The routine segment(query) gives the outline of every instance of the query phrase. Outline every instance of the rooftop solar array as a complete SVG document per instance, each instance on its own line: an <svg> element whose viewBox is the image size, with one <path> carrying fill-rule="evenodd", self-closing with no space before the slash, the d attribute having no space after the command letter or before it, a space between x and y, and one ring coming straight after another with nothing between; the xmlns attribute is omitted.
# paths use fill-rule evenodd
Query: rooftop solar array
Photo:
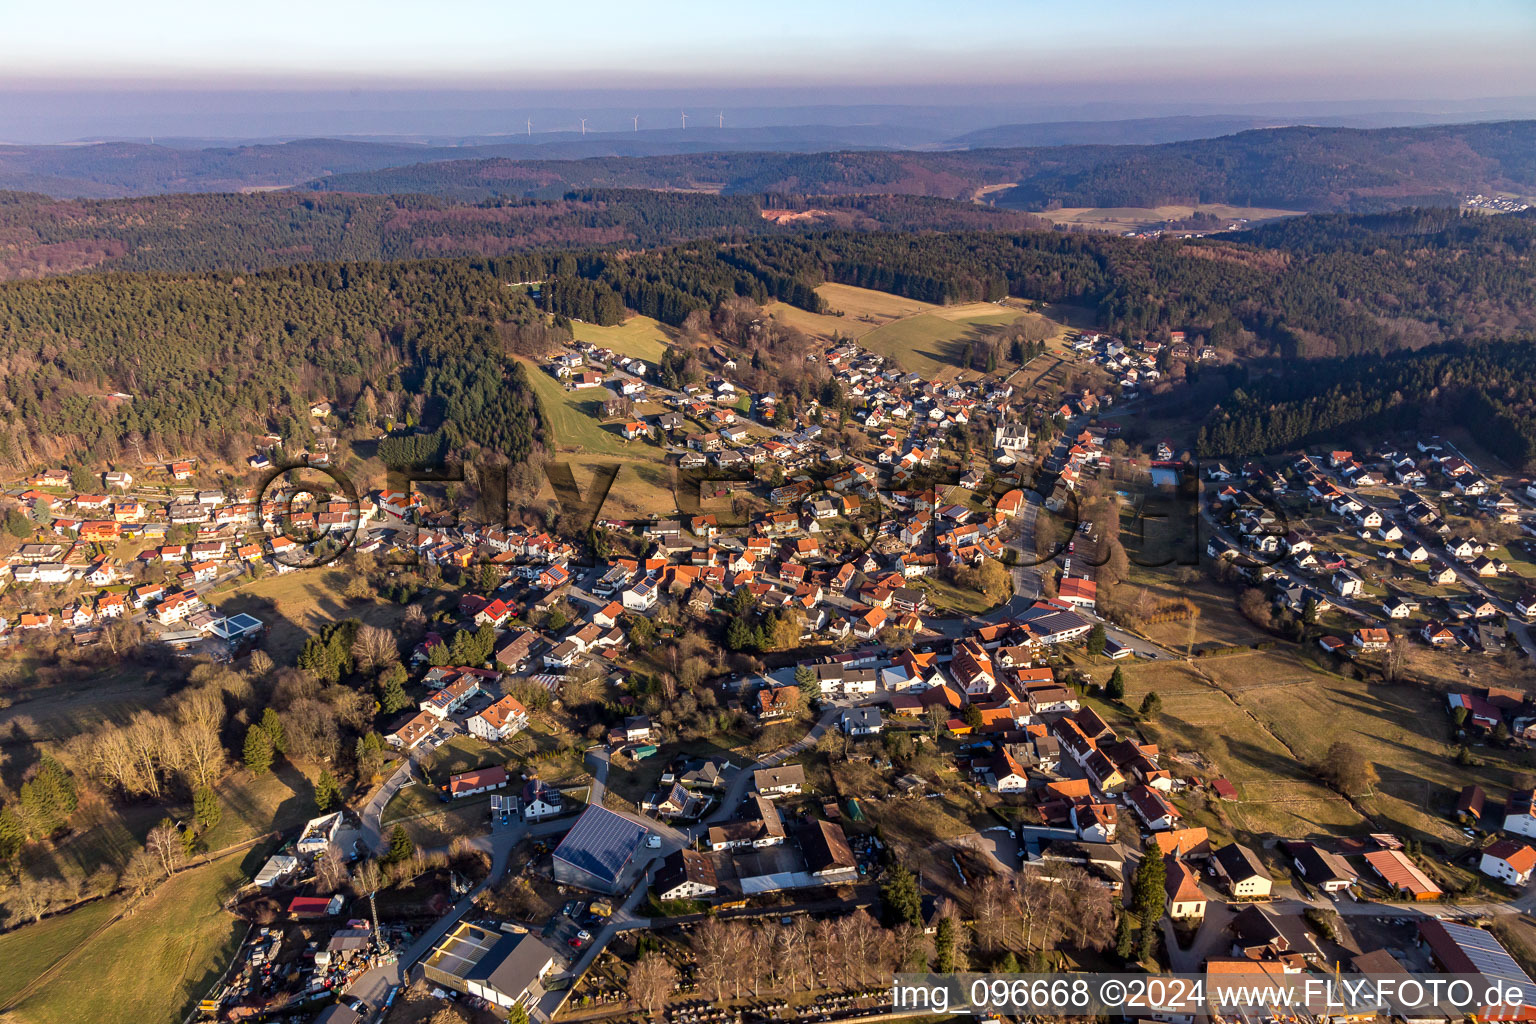
<svg viewBox="0 0 1536 1024"><path fill-rule="evenodd" d="M595 876L615 882L649 830L643 826L602 806L589 806L554 852L554 857Z"/></svg>
<svg viewBox="0 0 1536 1024"><path fill-rule="evenodd" d="M1505 982L1507 987L1519 986L1525 992L1526 1005L1536 1005L1536 986L1518 963L1491 932L1478 928L1446 921L1437 921L1445 932L1478 973Z"/></svg>

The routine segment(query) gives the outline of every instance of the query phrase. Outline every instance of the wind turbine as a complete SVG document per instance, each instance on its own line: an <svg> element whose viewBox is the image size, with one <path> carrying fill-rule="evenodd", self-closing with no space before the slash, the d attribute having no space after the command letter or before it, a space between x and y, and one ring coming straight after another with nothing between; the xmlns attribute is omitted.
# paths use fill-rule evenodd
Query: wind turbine
<svg viewBox="0 0 1536 1024"><path fill-rule="evenodd" d="M587 118L580 118L580 131L583 137L586 133Z"/></svg>
<svg viewBox="0 0 1536 1024"><path fill-rule="evenodd" d="M682 128L685 129L686 127L687 115L685 111L681 112Z"/></svg>
<svg viewBox="0 0 1536 1024"><path fill-rule="evenodd" d="M639 114L633 116L634 127L634 131L638 133L638 120Z"/></svg>
<svg viewBox="0 0 1536 1024"><path fill-rule="evenodd" d="M530 138L531 136L531 128L532 126L531 117L527 119L527 133Z"/></svg>
<svg viewBox="0 0 1536 1024"><path fill-rule="evenodd" d="M721 111L718 116L718 127L723 130L723 111Z"/></svg>

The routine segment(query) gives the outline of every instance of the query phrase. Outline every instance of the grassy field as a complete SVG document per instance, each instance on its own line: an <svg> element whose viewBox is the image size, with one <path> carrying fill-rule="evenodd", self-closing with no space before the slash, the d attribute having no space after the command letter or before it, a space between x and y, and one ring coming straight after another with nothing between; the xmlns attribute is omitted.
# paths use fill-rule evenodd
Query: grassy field
<svg viewBox="0 0 1536 1024"><path fill-rule="evenodd" d="M997 606L982 594L933 577L917 577L912 582L912 586L926 593L930 601L936 609L972 614L982 614Z"/></svg>
<svg viewBox="0 0 1536 1024"><path fill-rule="evenodd" d="M616 455L632 454L631 445L620 436L616 429L605 428L600 421L605 388L592 388L581 391L569 390L534 362L525 360L526 367L542 410L554 432L557 445L563 450L580 450L589 454ZM635 442L635 448L645 447L644 442Z"/></svg>
<svg viewBox="0 0 1536 1024"><path fill-rule="evenodd" d="M223 613L249 612L267 623L270 630L263 646L279 664L292 662L308 637L324 626L346 618L356 618L365 623L395 629L403 617L405 607L381 600L351 601L342 595L351 577L345 572L325 567L281 574L269 573L258 579L233 588L220 598L219 605Z"/></svg>
<svg viewBox="0 0 1536 1024"><path fill-rule="evenodd" d="M1079 225L1107 231L1127 231L1156 226L1168 221L1186 218L1197 212L1208 213L1224 220L1241 219L1256 221L1301 215L1299 211L1264 208L1237 207L1222 204L1195 206L1169 205L1152 208L1062 208L1038 214L1058 224Z"/></svg>
<svg viewBox="0 0 1536 1024"><path fill-rule="evenodd" d="M152 704L168 692L172 681L139 665L111 664L95 668L83 667L67 673L50 672L31 677L24 666L17 673L27 680L4 694L0 708L0 737L24 736L36 743L62 742L89 729L103 720L126 721L135 711ZM10 739L0 741L0 751L10 745Z"/></svg>
<svg viewBox="0 0 1536 1024"><path fill-rule="evenodd" d="M217 787L223 818L206 836L205 848L212 851L227 849L275 830L293 829L314 814L312 780L284 761L272 773L254 778L241 771L234 772ZM87 875L104 865L121 871L152 827L165 817L183 818L190 814L190 806L133 803L119 806L88 798L76 815L76 831L48 851L35 854L34 864L55 874L71 867Z"/></svg>
<svg viewBox="0 0 1536 1024"><path fill-rule="evenodd" d="M576 340L612 349L616 353L640 359L650 363L659 362L662 354L670 345L668 328L650 317L636 316L618 325L606 327L585 323L572 323L572 330Z"/></svg>
<svg viewBox="0 0 1536 1024"><path fill-rule="evenodd" d="M1133 569L1131 576L1121 589L1129 589L1139 597L1143 590L1151 602L1184 598L1194 603L1199 612L1193 623L1193 634L1190 620L1181 619L1144 625L1139 630L1154 642L1167 645L1181 653L1191 642L1197 647L1212 644L1245 646L1270 638L1237 611L1233 594L1211 587L1180 585L1170 573L1137 569Z"/></svg>
<svg viewBox="0 0 1536 1024"><path fill-rule="evenodd" d="M1213 773L1226 776L1238 789L1240 800L1213 804L1200 799L1179 801L1193 825L1203 825L1225 835L1256 838L1273 835L1292 837L1364 830L1364 819L1342 798L1315 780L1306 764L1300 760L1247 709L1204 675L1205 664L1164 663L1125 666L1127 689L1126 706L1136 707L1147 692L1155 689L1162 698L1163 712L1155 722L1135 724L1121 716L1127 730L1137 729L1160 746L1169 767L1188 769L1176 759L1183 751L1197 754L1210 764ZM1257 669L1260 655L1218 660L1253 664L1229 666Z"/></svg>
<svg viewBox="0 0 1536 1024"><path fill-rule="evenodd" d="M860 340L864 348L892 358L905 369L932 378L954 376L958 370L964 369L967 343L984 335L981 327L1005 325L1018 318L1020 313L990 304L974 304L985 306L990 312L972 312L964 318L955 318L935 312L922 313L891 322L872 331Z"/></svg>
<svg viewBox="0 0 1536 1024"><path fill-rule="evenodd" d="M857 339L894 320L942 308L887 293L827 282L815 290L827 305L828 313L816 314L778 301L763 307L774 319L814 336L830 338L838 334L848 338Z"/></svg>
<svg viewBox="0 0 1536 1024"><path fill-rule="evenodd" d="M884 292L833 283L818 286L817 293L825 302L831 312L844 314L845 319L870 322L876 325L896 319L914 315L938 308L934 305Z"/></svg>
<svg viewBox="0 0 1536 1024"><path fill-rule="evenodd" d="M878 321L872 322L848 316L841 317L830 315L813 313L782 302L773 302L764 307L765 312L774 320L799 330L808 335L829 339L838 334L848 338L858 339L880 325Z"/></svg>
<svg viewBox="0 0 1536 1024"><path fill-rule="evenodd" d="M1121 717L1128 728L1140 728L1169 755L1195 751L1236 785L1241 800L1209 805L1212 815L1231 832L1296 837L1333 832L1392 831L1402 836L1460 846L1465 842L1451 818L1458 792L1471 781L1493 794L1508 791L1525 768L1518 755L1492 748L1476 748L1474 765L1457 765L1440 687L1409 685L1387 686L1342 678L1322 669L1305 649L1282 645L1274 650L1222 657L1123 666L1127 683L1126 707L1135 707L1147 691L1156 690L1162 696L1164 713L1154 722L1137 724ZM1336 741L1353 745L1375 768L1380 780L1371 792L1347 801L1317 781L1312 768ZM1094 670L1095 679L1108 676L1108 667Z"/></svg>
<svg viewBox="0 0 1536 1024"><path fill-rule="evenodd" d="M121 907L122 901L115 899L95 901L69 913L47 919L0 936L0 962L6 966L0 973L0 1007L7 1005L29 982L77 947L95 930L109 920Z"/></svg>
<svg viewBox="0 0 1536 1024"><path fill-rule="evenodd" d="M553 433L558 462L561 455L580 455L571 460L573 475L585 494L594 474L589 461L592 455L602 456L604 462L622 464L603 510L609 515L637 515L674 512L677 506L663 449L643 440L625 441L614 426L606 426L601 422L602 388L579 392L568 391L536 364L527 361L527 369L544 414ZM552 498L555 492L546 484L541 495Z"/></svg>
<svg viewBox="0 0 1536 1024"><path fill-rule="evenodd" d="M246 877L250 863L261 859L255 854L231 857L177 874L132 908L132 912L81 946L80 939L89 928L50 922L54 930L44 940L73 950L57 974L14 1010L14 1019L29 1024L75 1024L82 1021L132 1021L136 1024L170 1024L181 1019L191 1001L201 996L233 954L244 930L220 905ZM44 969L37 943L31 943L21 955L31 958L36 969ZM7 950L5 974L33 975L31 970L13 971L12 950ZM17 940L30 933L30 929L16 933ZM73 929L69 937L60 932L66 927Z"/></svg>

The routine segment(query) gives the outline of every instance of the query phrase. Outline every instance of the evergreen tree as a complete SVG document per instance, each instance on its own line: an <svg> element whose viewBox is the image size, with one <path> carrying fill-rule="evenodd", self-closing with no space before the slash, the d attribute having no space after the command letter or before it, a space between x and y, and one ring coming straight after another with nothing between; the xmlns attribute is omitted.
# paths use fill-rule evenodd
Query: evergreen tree
<svg viewBox="0 0 1536 1024"><path fill-rule="evenodd" d="M935 972L943 974L951 973L956 970L956 950L957 934L955 918L951 916L943 916L938 922L934 939L935 952L934 967Z"/></svg>
<svg viewBox="0 0 1536 1024"><path fill-rule="evenodd" d="M391 832L387 851L384 860L388 863L399 863L408 859L415 853L415 845L403 825L397 824Z"/></svg>
<svg viewBox="0 0 1536 1024"><path fill-rule="evenodd" d="M45 838L63 826L78 806L78 797L73 779L58 761L48 755L43 755L32 779L22 785L19 796L21 818L29 835L33 838Z"/></svg>
<svg viewBox="0 0 1536 1024"><path fill-rule="evenodd" d="M743 615L737 615L732 617L727 628L726 641L728 648L733 651L742 651L748 649L755 645L755 640L753 628Z"/></svg>
<svg viewBox="0 0 1536 1024"><path fill-rule="evenodd" d="M1155 922L1160 919L1166 898L1166 864L1154 847L1144 852L1133 881L1133 908L1145 929L1155 926Z"/></svg>
<svg viewBox="0 0 1536 1024"><path fill-rule="evenodd" d="M217 827L222 818L222 809L215 791L210 787L205 786L198 788L194 795L194 817L200 829L205 832Z"/></svg>
<svg viewBox="0 0 1536 1024"><path fill-rule="evenodd" d="M0 864L9 864L16 856L27 839L26 825L14 807L2 807L0 811Z"/></svg>
<svg viewBox="0 0 1536 1024"><path fill-rule="evenodd" d="M254 775L260 776L270 770L273 759L273 745L269 734L258 724L250 727L247 732L244 743L243 756L246 767Z"/></svg>
<svg viewBox="0 0 1536 1024"><path fill-rule="evenodd" d="M411 706L413 702L404 689L404 684L407 678L407 671L398 662L381 673L379 680L381 692L380 702L381 710L386 714L394 714Z"/></svg>
<svg viewBox="0 0 1536 1024"><path fill-rule="evenodd" d="M1096 656L1103 654L1107 639L1105 627L1102 623L1096 623L1092 628L1086 639L1086 649L1088 654Z"/></svg>
<svg viewBox="0 0 1536 1024"><path fill-rule="evenodd" d="M283 725L276 711L270 707L263 710L260 726L267 734L271 742L272 748L278 754L286 754L286 737Z"/></svg>
<svg viewBox="0 0 1536 1024"><path fill-rule="evenodd" d="M907 923L916 926L921 926L921 895L915 878L911 872L900 864L894 864L888 871L881 888L881 894L887 920L891 924Z"/></svg>
<svg viewBox="0 0 1536 1024"><path fill-rule="evenodd" d="M1150 719L1155 717L1160 713L1162 704L1160 696L1154 691L1148 693L1144 698L1139 708L1139 713L1142 718Z"/></svg>
<svg viewBox="0 0 1536 1024"><path fill-rule="evenodd" d="M1125 693L1125 684L1122 668L1116 665L1106 685L1106 696L1112 700L1123 700Z"/></svg>
<svg viewBox="0 0 1536 1024"><path fill-rule="evenodd" d="M327 813L335 807L340 799L340 790L337 781L329 769L323 769L314 786L314 797L317 809L322 813Z"/></svg>
<svg viewBox="0 0 1536 1024"><path fill-rule="evenodd" d="M429 648L428 655L428 664L432 667L445 667L455 664L455 660L452 647L446 643L436 643ZM550 620L553 621L553 615Z"/></svg>
<svg viewBox="0 0 1536 1024"><path fill-rule="evenodd" d="M1151 962L1155 960L1159 946L1160 930L1155 920L1151 925L1144 925L1140 934L1137 949L1137 959L1141 962Z"/></svg>
<svg viewBox="0 0 1536 1024"><path fill-rule="evenodd" d="M1117 927L1116 936L1116 953L1122 960L1129 961L1136 949L1136 938L1132 916L1128 911L1122 911Z"/></svg>
<svg viewBox="0 0 1536 1024"><path fill-rule="evenodd" d="M5 513L5 525L7 532L16 538L25 540L33 535L35 527L31 519L18 508L12 507Z"/></svg>
<svg viewBox="0 0 1536 1024"><path fill-rule="evenodd" d="M655 643L658 636L655 625L650 619L640 615L633 615L628 618L627 622L629 629L629 640L638 650L649 650Z"/></svg>

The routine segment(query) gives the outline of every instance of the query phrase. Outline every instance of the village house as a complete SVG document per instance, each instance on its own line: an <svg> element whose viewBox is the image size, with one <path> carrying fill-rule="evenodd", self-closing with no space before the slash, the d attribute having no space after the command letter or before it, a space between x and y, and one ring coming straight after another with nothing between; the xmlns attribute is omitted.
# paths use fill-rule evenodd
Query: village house
<svg viewBox="0 0 1536 1024"><path fill-rule="evenodd" d="M528 712L522 704L511 696L505 696L467 720L466 726L470 734L490 742L502 742L526 727L528 723Z"/></svg>
<svg viewBox="0 0 1536 1024"><path fill-rule="evenodd" d="M1181 860L1175 857L1165 858L1166 871L1165 876L1166 907L1169 918L1174 921L1202 921L1206 912L1207 900L1199 884L1199 876Z"/></svg>
<svg viewBox="0 0 1536 1024"><path fill-rule="evenodd" d="M1483 849L1479 862L1479 871L1514 887L1523 887L1529 882L1533 871L1536 867L1536 850L1528 845L1511 840L1500 840Z"/></svg>

